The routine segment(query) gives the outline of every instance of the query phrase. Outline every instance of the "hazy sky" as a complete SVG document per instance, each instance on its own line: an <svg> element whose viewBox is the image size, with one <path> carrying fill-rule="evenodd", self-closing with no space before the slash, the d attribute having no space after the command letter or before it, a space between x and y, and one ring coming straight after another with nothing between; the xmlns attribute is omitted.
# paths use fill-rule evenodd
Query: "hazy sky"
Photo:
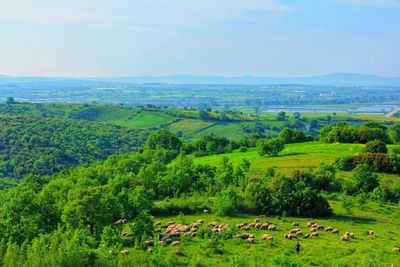
<svg viewBox="0 0 400 267"><path fill-rule="evenodd" d="M105 76L191 74L222 75L230 76L239 75L287 76L309 75L342 72L370 73L388 76L400 76L400 1L394 0L196 0L0 0L0 74L16 75L77 76Z"/></svg>

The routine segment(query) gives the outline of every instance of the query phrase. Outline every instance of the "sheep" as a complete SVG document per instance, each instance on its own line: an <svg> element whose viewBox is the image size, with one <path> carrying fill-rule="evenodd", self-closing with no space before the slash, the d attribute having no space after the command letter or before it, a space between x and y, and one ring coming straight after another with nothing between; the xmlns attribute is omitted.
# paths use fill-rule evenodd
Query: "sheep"
<svg viewBox="0 0 400 267"><path fill-rule="evenodd" d="M172 246L176 246L180 244L180 241L176 240L172 242L171 245Z"/></svg>
<svg viewBox="0 0 400 267"><path fill-rule="evenodd" d="M326 232L331 232L333 229L333 227L327 227L323 230Z"/></svg>
<svg viewBox="0 0 400 267"><path fill-rule="evenodd" d="M201 224L205 223L204 222L204 220L202 219L200 219L196 221L196 223Z"/></svg>
<svg viewBox="0 0 400 267"><path fill-rule="evenodd" d="M129 250L125 249L125 250L120 251L120 254L127 255L129 254Z"/></svg>
<svg viewBox="0 0 400 267"><path fill-rule="evenodd" d="M310 237L310 234L306 234L302 237L304 238L305 238L305 239Z"/></svg>
<svg viewBox="0 0 400 267"><path fill-rule="evenodd" d="M350 241L350 237L346 235L345 235L341 237L341 240L346 242Z"/></svg>
<svg viewBox="0 0 400 267"><path fill-rule="evenodd" d="M309 233L312 233L317 231L317 229L315 228L311 228L309 231Z"/></svg>
<svg viewBox="0 0 400 267"><path fill-rule="evenodd" d="M399 247L395 247L391 250L394 252L400 252L400 248Z"/></svg>
<svg viewBox="0 0 400 267"><path fill-rule="evenodd" d="M254 238L248 238L247 241L249 243L254 243Z"/></svg>
<svg viewBox="0 0 400 267"><path fill-rule="evenodd" d="M374 234L375 233L371 230L370 230L366 233L370 236L373 236Z"/></svg>
<svg viewBox="0 0 400 267"><path fill-rule="evenodd" d="M146 240L145 243L147 246L153 246L154 245L154 241L152 240Z"/></svg>
<svg viewBox="0 0 400 267"><path fill-rule="evenodd" d="M269 225L265 223L263 224L258 228L261 230L269 230Z"/></svg>
<svg viewBox="0 0 400 267"><path fill-rule="evenodd" d="M272 231L276 230L276 225L272 224L271 224L269 225L268 226L268 230Z"/></svg>
<svg viewBox="0 0 400 267"><path fill-rule="evenodd" d="M301 231L297 231L299 232L295 233L296 236L303 236L303 232Z"/></svg>
<svg viewBox="0 0 400 267"><path fill-rule="evenodd" d="M315 228L317 228L317 230L324 230L324 226L323 225L319 225Z"/></svg>
<svg viewBox="0 0 400 267"><path fill-rule="evenodd" d="M295 223L292 223L292 227L295 227L300 225L301 224L297 222L293 222Z"/></svg>
<svg viewBox="0 0 400 267"><path fill-rule="evenodd" d="M271 235L267 234L263 234L262 237L263 240L272 240L273 238Z"/></svg>
<svg viewBox="0 0 400 267"><path fill-rule="evenodd" d="M205 214L209 214L210 213L209 210L205 209L206 210L203 210L204 215Z"/></svg>
<svg viewBox="0 0 400 267"><path fill-rule="evenodd" d="M259 217L258 219L257 217L254 221L254 223L259 223L260 221Z"/></svg>
<svg viewBox="0 0 400 267"><path fill-rule="evenodd" d="M310 226L316 223L313 221L309 222L306 224L306 227L312 227Z"/></svg>
<svg viewBox="0 0 400 267"><path fill-rule="evenodd" d="M317 232L313 232L309 235L312 236L319 236L319 233Z"/></svg>
<svg viewBox="0 0 400 267"><path fill-rule="evenodd" d="M120 219L116 221L115 224L125 224L126 223L126 219Z"/></svg>
<svg viewBox="0 0 400 267"><path fill-rule="evenodd" d="M160 226L161 225L161 221L157 221L155 224L155 226Z"/></svg>
<svg viewBox="0 0 400 267"><path fill-rule="evenodd" d="M262 225L262 223L256 223L255 226L256 229L260 229L260 228Z"/></svg>
<svg viewBox="0 0 400 267"><path fill-rule="evenodd" d="M334 229L330 232L333 234L339 234L339 230L338 229Z"/></svg>
<svg viewBox="0 0 400 267"><path fill-rule="evenodd" d="M290 234L295 234L301 230L297 228L296 229L292 229L290 232Z"/></svg>

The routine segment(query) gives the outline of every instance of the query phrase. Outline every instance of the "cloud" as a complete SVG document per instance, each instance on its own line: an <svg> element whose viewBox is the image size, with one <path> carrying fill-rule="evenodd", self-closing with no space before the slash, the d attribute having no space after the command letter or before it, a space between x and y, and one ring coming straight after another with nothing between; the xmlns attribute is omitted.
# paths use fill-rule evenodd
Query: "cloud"
<svg viewBox="0 0 400 267"><path fill-rule="evenodd" d="M357 6L361 6L380 7L388 7L397 6L399 5L399 1L395 0L338 0L341 2L345 4Z"/></svg>
<svg viewBox="0 0 400 267"><path fill-rule="evenodd" d="M14 0L10 1L6 0L0 0L0 19L17 22L22 22L44 24L78 23L98 23L105 22L107 19L96 14L85 11L79 8L80 7L65 6L61 8L48 6L42 0L42 5L39 5L40 1L37 2L33 5L27 1L21 0Z"/></svg>

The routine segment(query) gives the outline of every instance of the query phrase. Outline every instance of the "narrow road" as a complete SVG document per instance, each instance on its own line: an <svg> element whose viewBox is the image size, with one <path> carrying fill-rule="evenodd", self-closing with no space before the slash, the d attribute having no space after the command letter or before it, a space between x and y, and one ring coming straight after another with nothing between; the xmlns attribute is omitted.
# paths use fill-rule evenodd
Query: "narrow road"
<svg viewBox="0 0 400 267"><path fill-rule="evenodd" d="M400 113L400 108L398 108L394 110L389 113L384 115L386 117L392 117L396 115L398 113Z"/></svg>

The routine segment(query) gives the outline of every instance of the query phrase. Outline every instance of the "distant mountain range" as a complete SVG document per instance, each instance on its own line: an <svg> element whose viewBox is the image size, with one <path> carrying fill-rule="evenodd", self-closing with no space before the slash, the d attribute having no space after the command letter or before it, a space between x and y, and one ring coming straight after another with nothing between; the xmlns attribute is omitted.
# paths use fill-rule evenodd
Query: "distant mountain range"
<svg viewBox="0 0 400 267"><path fill-rule="evenodd" d="M267 85L290 84L315 85L326 86L400 86L400 77L384 77L373 75L346 73L336 73L326 75L303 77L285 77L281 78L273 77L241 76L228 77L212 76L181 75L161 76L115 77L102 78L98 77L72 78L74 77L21 77L0 75L0 85L27 85L31 84L36 86L41 84L70 86L77 85L94 85L118 83L131 84L159 83L178 84L201 84L246 85L259 85L263 84Z"/></svg>

